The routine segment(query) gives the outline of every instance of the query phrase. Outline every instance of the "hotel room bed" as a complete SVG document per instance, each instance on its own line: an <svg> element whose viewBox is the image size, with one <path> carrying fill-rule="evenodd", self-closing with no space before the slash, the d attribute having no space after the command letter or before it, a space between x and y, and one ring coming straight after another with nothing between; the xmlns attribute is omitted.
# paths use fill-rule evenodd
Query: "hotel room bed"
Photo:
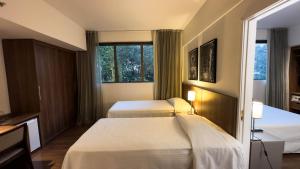
<svg viewBox="0 0 300 169"><path fill-rule="evenodd" d="M175 112L187 113L187 112L191 110L190 104L188 103L184 100L180 98L171 98L173 99L161 100L149 100L127 101L119 101L114 104L108 111L107 116L109 118L125 118L144 117L169 117L174 116Z"/></svg>
<svg viewBox="0 0 300 169"><path fill-rule="evenodd" d="M79 139L68 151L63 162L63 169L80 169L78 168L91 169L162 169L218 169L222 168L231 169L240 169L245 168L245 161L241 144L234 138L236 136L237 112L237 99L234 97L214 92L195 86L187 84L183 84L182 89L182 94L183 98L187 98L188 91L192 90L196 92L196 99L193 105L197 113L203 116L193 115L188 115L182 113L172 117L128 118L109 118L101 119L97 122L84 134Z"/></svg>
<svg viewBox="0 0 300 169"><path fill-rule="evenodd" d="M300 115L290 112L272 107L264 105L263 110L263 118L255 120L255 126L256 128L260 128L264 130L263 132L265 132L271 135L276 137L281 140L285 141L284 152L285 153L300 153Z"/></svg>
<svg viewBox="0 0 300 169"><path fill-rule="evenodd" d="M175 117L147 118L111 118L101 119L96 123L68 150L63 163L63 169L78 169L82 168L89 169L97 169L101 168L106 169L153 169L157 168L170 169L190 169L195 168L200 169L209 167L211 169L223 168L230 169L241 169L245 167L243 153L241 144L231 136L215 125L206 119L196 115L179 115Z"/></svg>

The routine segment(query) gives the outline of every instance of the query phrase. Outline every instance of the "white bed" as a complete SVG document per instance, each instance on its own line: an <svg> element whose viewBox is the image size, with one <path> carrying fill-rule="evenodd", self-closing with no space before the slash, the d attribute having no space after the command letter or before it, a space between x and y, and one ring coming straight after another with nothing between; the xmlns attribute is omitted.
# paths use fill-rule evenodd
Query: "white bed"
<svg viewBox="0 0 300 169"><path fill-rule="evenodd" d="M245 162L241 144L232 137L200 116L194 115L179 115L176 117L147 118L111 118L101 119L90 128L68 151L64 160L62 169L150 169L202 169L206 168L215 169L219 168L234 169L245 168Z"/></svg>
<svg viewBox="0 0 300 169"><path fill-rule="evenodd" d="M125 118L146 117L170 117L175 115L175 113L186 113L191 111L191 107L189 103L184 100L180 98L170 98L172 99L162 100L149 100L127 101L121 101L117 102L108 110L107 115L108 118Z"/></svg>
<svg viewBox="0 0 300 169"><path fill-rule="evenodd" d="M265 105L264 107L263 114L263 118L261 119L256 119L255 122L255 127L263 129L264 131L265 132L280 139L281 140L285 141L284 153L300 153L300 115L290 112Z"/></svg>

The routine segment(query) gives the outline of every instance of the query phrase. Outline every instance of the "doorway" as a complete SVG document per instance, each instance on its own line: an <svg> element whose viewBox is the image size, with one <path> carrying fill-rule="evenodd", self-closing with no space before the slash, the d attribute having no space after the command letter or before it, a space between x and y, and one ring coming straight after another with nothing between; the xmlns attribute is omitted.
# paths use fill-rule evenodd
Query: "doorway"
<svg viewBox="0 0 300 169"><path fill-rule="evenodd" d="M270 16L276 16L281 13L281 12L299 4L300 4L300 0L281 0L248 18L244 21L243 48L242 65L241 88L240 106L243 111L244 122L243 127L243 142L249 145L250 150L250 141L253 137L251 130L253 126L253 110L253 101L256 101L264 105L268 104L270 99L266 96L269 94L268 82L270 61L270 32L264 30L261 26L261 21L265 21L264 24L266 24L266 18L270 18ZM269 25L268 29L279 28L283 28L285 25L276 25L276 23L273 18L273 21ZM282 109L286 111L290 111L290 105L291 95L288 90L287 103L286 101L287 107ZM259 59L256 55L259 48L260 52L261 53L267 52L264 57L262 53ZM300 20L290 18L284 19L280 18L277 20L286 21ZM288 56L290 56L291 48L289 45L289 51ZM289 86L289 80L287 80L285 85ZM260 65L256 64L257 60L260 60ZM262 132L267 134L267 131ZM263 33L265 36L262 38ZM300 35L299 37L299 43L300 41ZM271 166L273 168L277 168L275 167ZM297 17L300 18L300 15ZM258 69L257 67L262 68ZM251 168L251 161L250 166ZM300 96L299 99L300 102Z"/></svg>

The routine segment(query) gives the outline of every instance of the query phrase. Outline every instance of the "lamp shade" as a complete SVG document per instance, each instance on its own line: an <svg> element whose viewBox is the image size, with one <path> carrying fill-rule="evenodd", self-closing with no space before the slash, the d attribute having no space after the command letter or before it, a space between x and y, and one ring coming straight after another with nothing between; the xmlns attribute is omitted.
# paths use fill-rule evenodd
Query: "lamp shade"
<svg viewBox="0 0 300 169"><path fill-rule="evenodd" d="M253 103L252 112L252 117L256 119L261 118L262 118L263 114L263 103L254 101Z"/></svg>
<svg viewBox="0 0 300 169"><path fill-rule="evenodd" d="M194 101L195 99L195 95L196 95L195 91L188 91L188 100L190 101Z"/></svg>

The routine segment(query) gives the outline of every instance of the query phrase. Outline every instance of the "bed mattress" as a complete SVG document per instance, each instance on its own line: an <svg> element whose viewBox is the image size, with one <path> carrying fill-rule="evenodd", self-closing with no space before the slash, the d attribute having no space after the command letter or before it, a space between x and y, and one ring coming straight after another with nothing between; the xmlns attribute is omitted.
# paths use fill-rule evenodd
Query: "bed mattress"
<svg viewBox="0 0 300 169"><path fill-rule="evenodd" d="M70 148L65 157L63 165L63 169L81 169L85 168L92 169L104 168L115 169L132 169L136 168L151 169L190 169L192 165L192 158L191 145L188 138L182 130L177 122L175 117L167 117L163 118L113 118L101 119L95 124Z"/></svg>
<svg viewBox="0 0 300 169"><path fill-rule="evenodd" d="M271 135L276 137L281 140L285 141L284 153L300 153L300 115L294 113L279 109L264 105L263 110L263 118L261 119L256 119L255 122L255 127L263 129L264 131L265 132Z"/></svg>
<svg viewBox="0 0 300 169"><path fill-rule="evenodd" d="M124 118L145 117L169 117L174 115L174 107L166 100L144 100L140 101L120 101L114 104L108 111L107 116L110 118Z"/></svg>

